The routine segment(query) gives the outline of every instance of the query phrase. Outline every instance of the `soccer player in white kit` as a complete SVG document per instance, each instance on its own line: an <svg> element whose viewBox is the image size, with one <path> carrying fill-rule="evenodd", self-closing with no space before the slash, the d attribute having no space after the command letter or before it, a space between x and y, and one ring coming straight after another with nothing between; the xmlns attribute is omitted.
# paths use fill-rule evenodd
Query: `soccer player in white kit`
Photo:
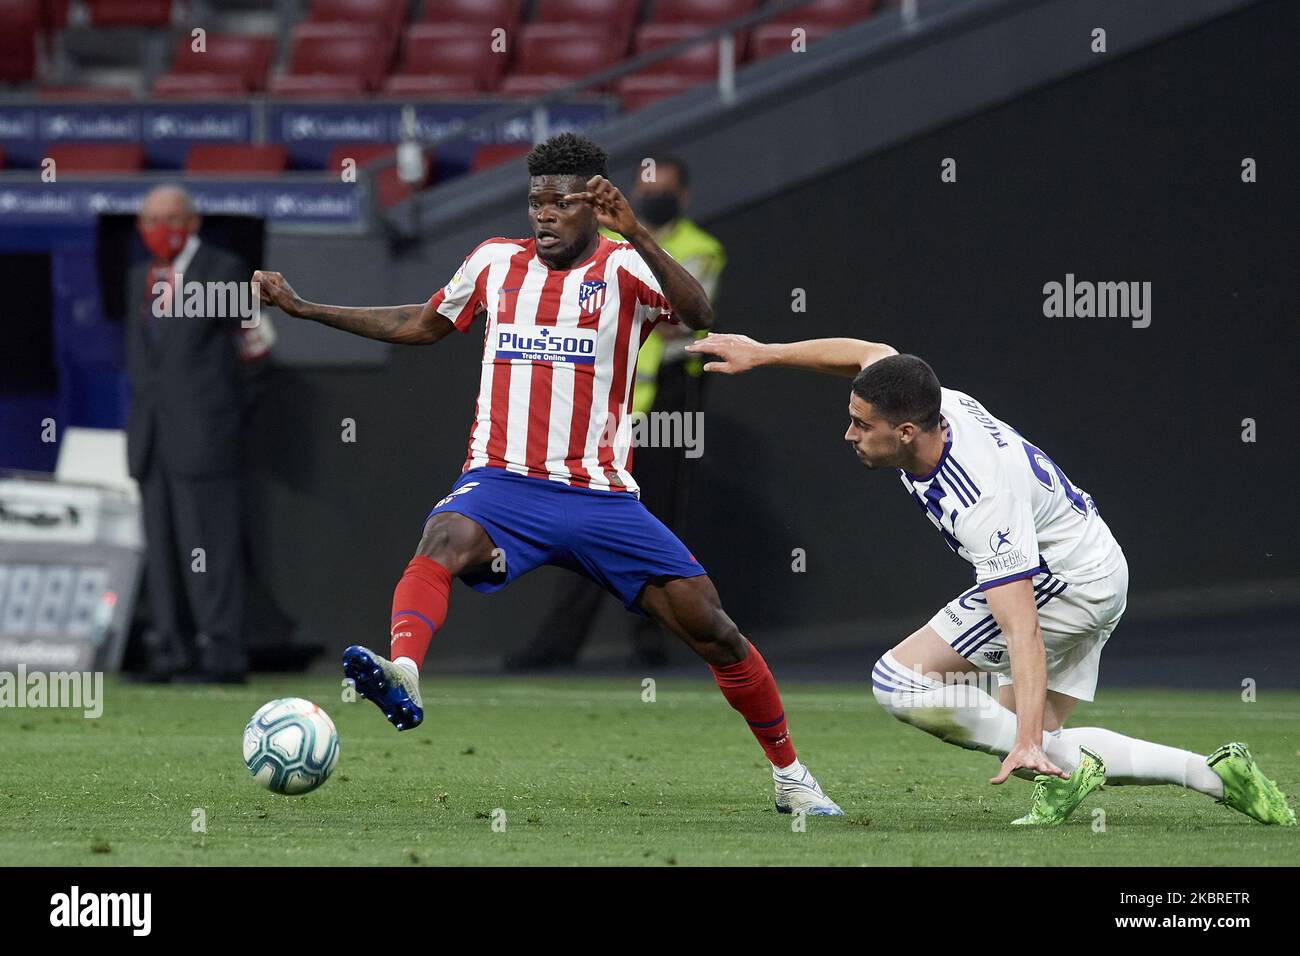
<svg viewBox="0 0 1300 956"><path fill-rule="evenodd" d="M1296 816L1275 784L1262 774L1244 743L1230 743L1205 756L1093 727L1063 727L1077 702L1093 700L1101 652L1125 610L1129 575L1124 555L1090 495L1078 488L1046 453L966 393L943 387L927 363L883 344L843 338L764 345L746 336L714 333L688 348L718 357L704 371L734 374L769 364L853 378L846 439L866 468L896 468L905 488L954 551L973 566L975 583L877 661L871 677L876 700L895 717L956 745L1002 757L1001 769L989 782L1000 785L1012 773L1037 780L1030 812L1016 824L1059 825L1100 784L1174 784L1204 793L1264 823L1294 825ZM980 686L996 679L996 698Z"/></svg>

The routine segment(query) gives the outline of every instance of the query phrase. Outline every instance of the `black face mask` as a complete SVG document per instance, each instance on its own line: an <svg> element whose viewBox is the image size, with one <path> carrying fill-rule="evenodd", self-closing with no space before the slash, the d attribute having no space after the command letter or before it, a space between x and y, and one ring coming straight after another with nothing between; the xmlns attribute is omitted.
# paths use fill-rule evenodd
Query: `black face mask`
<svg viewBox="0 0 1300 956"><path fill-rule="evenodd" d="M660 227L679 217L680 213L680 197L674 193L660 193L642 196L639 200L637 205L641 218L652 227Z"/></svg>

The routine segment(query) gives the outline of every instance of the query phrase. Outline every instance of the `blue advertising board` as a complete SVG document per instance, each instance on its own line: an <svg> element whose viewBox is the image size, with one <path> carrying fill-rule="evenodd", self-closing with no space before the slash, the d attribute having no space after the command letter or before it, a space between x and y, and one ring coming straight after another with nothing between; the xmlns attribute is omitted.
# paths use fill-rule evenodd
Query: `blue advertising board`
<svg viewBox="0 0 1300 956"><path fill-rule="evenodd" d="M363 221L362 186L324 179L303 180L295 176L276 179L251 179L187 180L186 185L201 213L262 217L276 224L349 225ZM56 221L89 220L102 213L135 213L156 181L120 179L82 180L55 182L0 180L0 228Z"/></svg>

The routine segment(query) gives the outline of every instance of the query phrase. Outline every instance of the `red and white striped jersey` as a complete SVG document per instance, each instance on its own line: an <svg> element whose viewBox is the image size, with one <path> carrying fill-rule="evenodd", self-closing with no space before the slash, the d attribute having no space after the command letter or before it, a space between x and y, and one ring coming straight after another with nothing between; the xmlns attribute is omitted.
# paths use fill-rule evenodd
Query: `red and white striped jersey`
<svg viewBox="0 0 1300 956"><path fill-rule="evenodd" d="M495 238L482 243L470 254L448 284L432 296L430 303L460 331L466 333L478 312L487 314L480 387L464 470L485 466L501 467L516 473L594 489L638 491L630 471L632 428L629 412L639 347L660 319L673 321L667 301L653 273L630 244L600 236L594 255L567 270L551 270L536 255L535 240Z"/></svg>

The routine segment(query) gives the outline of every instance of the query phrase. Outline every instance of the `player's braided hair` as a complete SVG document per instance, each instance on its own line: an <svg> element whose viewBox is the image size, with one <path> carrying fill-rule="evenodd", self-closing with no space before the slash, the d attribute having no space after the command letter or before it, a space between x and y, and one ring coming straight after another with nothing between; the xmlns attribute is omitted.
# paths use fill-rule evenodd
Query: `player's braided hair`
<svg viewBox="0 0 1300 956"><path fill-rule="evenodd" d="M941 416L941 387L935 372L925 361L914 355L900 354L880 359L864 368L853 380L852 391L862 400L868 403L895 428L908 421L927 432L937 427Z"/></svg>
<svg viewBox="0 0 1300 956"><path fill-rule="evenodd" d="M526 157L530 176L562 175L576 175L586 179L597 175L608 177L608 156L602 148L588 139L567 132L555 136L535 146Z"/></svg>

